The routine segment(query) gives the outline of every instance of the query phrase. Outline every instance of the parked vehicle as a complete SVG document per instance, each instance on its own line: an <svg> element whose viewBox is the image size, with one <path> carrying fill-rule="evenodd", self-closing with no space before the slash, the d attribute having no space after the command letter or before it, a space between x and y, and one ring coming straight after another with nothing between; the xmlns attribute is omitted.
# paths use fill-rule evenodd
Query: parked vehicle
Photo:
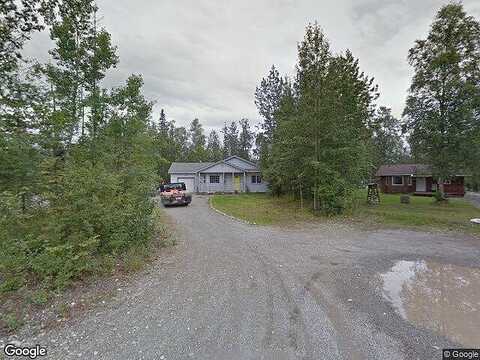
<svg viewBox="0 0 480 360"><path fill-rule="evenodd" d="M160 187L160 195L161 201L164 206L179 205L183 205L187 206L191 203L192 199L191 193L187 192L185 183L180 182L178 183L174 183L162 185Z"/></svg>

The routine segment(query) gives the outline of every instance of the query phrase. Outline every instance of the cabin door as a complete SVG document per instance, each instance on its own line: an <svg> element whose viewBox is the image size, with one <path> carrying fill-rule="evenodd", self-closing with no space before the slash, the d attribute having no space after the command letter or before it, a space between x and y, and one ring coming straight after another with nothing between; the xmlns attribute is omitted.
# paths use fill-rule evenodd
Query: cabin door
<svg viewBox="0 0 480 360"><path fill-rule="evenodd" d="M416 191L419 192L426 192L426 178L424 177L417 177L416 180Z"/></svg>

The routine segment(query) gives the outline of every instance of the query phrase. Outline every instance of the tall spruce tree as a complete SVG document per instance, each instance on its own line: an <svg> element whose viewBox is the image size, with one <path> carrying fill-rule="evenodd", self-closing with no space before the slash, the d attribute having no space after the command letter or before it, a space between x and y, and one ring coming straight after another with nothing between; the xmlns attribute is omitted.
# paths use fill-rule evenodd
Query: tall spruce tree
<svg viewBox="0 0 480 360"><path fill-rule="evenodd" d="M267 145L271 143L276 124L275 114L279 108L281 99L284 92L285 80L280 75L280 74L273 64L267 77L262 79L259 86L257 86L255 93L255 104L259 113L262 117L263 121L260 126Z"/></svg>
<svg viewBox="0 0 480 360"><path fill-rule="evenodd" d="M196 162L201 161L205 161L207 156L206 155L206 139L203 128L201 124L196 117L190 124L189 133L189 141L190 139L188 159Z"/></svg>
<svg viewBox="0 0 480 360"><path fill-rule="evenodd" d="M452 3L441 8L434 19L426 39L417 41L409 51L408 60L415 71L404 112L406 119L405 127L409 132L409 139L413 155L431 164L439 183L439 190L443 195L443 181L457 174L469 171L476 172L480 164L480 74L480 24L478 20L466 14L461 3Z"/></svg>

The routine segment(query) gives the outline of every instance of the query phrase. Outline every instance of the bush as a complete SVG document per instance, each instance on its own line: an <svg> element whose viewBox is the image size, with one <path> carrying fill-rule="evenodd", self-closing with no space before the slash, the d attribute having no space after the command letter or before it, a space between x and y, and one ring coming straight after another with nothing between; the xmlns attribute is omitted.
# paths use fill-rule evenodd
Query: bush
<svg viewBox="0 0 480 360"><path fill-rule="evenodd" d="M437 190L433 193L434 197L437 202L443 202L448 200L445 194Z"/></svg>
<svg viewBox="0 0 480 360"><path fill-rule="evenodd" d="M125 174L116 174L101 164L94 166L80 166L74 161L65 168L59 187L61 193L43 193L49 205L23 215L15 205L14 197L3 194L10 201L4 201L0 221L0 279L3 278L0 292L13 291L23 286L26 275L57 288L62 288L68 285L71 280L90 273L98 272L99 259L124 252L133 246L137 247L150 242L154 229L152 218L153 203L148 195L152 182L146 174L129 175L127 183Z"/></svg>
<svg viewBox="0 0 480 360"><path fill-rule="evenodd" d="M410 202L410 196L408 195L401 195L400 198L400 202L403 204L409 204Z"/></svg>
<svg viewBox="0 0 480 360"><path fill-rule="evenodd" d="M327 215L335 215L343 213L346 210L352 209L354 204L354 192L340 177L332 177L327 180L322 180L317 189L321 212Z"/></svg>

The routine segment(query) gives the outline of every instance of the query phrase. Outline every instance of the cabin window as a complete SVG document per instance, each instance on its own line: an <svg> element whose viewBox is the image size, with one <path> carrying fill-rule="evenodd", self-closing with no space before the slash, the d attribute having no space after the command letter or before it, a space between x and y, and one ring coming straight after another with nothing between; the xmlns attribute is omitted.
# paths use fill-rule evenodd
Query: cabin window
<svg viewBox="0 0 480 360"><path fill-rule="evenodd" d="M218 175L210 175L209 178L209 182L212 183L220 183L220 176Z"/></svg>
<svg viewBox="0 0 480 360"><path fill-rule="evenodd" d="M259 175L252 175L251 180L252 183L260 184L261 182L261 176Z"/></svg>
<svg viewBox="0 0 480 360"><path fill-rule="evenodd" d="M403 176L392 176L392 185L403 185Z"/></svg>
<svg viewBox="0 0 480 360"><path fill-rule="evenodd" d="M452 181L451 183L451 180L445 180L444 183L444 185L451 185Z"/></svg>

